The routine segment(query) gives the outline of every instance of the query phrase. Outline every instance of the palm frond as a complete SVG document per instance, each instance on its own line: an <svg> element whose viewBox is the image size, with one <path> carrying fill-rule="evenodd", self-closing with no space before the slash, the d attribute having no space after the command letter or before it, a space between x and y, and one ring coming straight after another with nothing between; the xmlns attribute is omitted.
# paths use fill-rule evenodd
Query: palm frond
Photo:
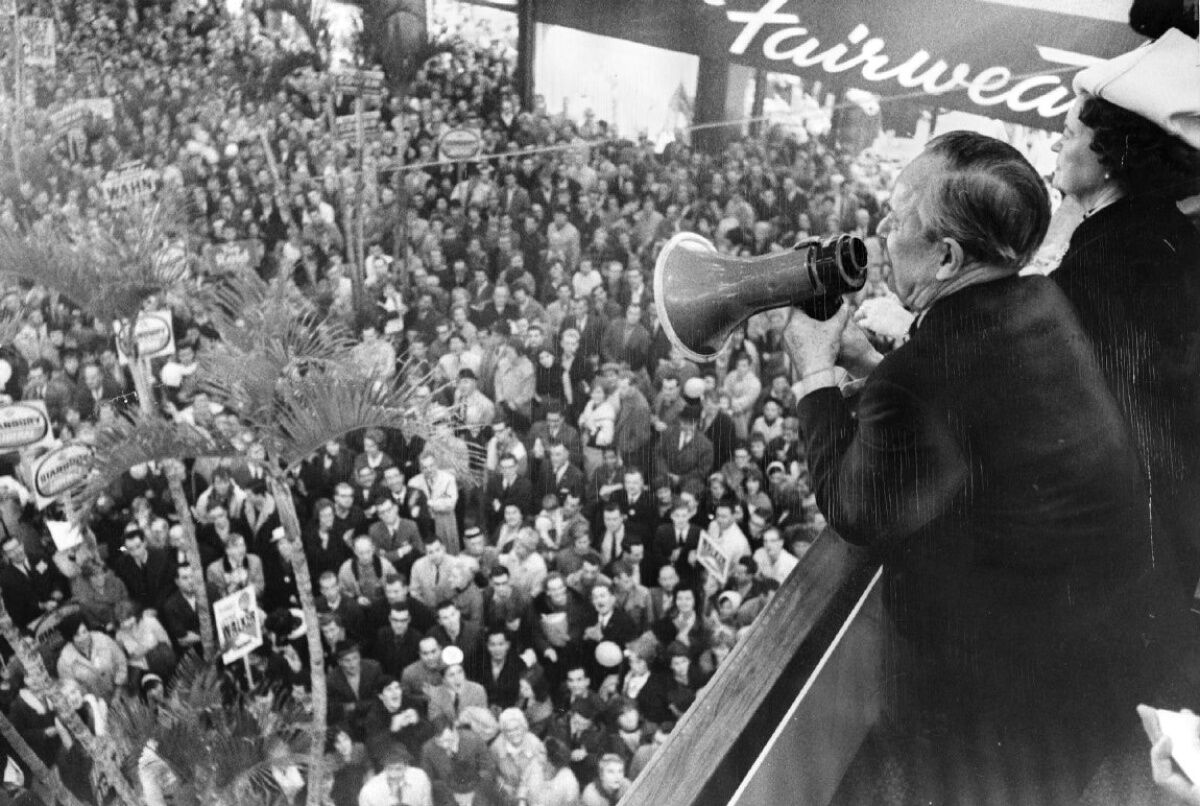
<svg viewBox="0 0 1200 806"><path fill-rule="evenodd" d="M303 763L301 748L307 723L298 706L278 702L272 695L257 701L235 689L216 663L206 663L193 656L183 658L163 702L155 707L133 698L119 697L111 709L112 734L127 765L134 769L147 744L179 781L176 803L216 802L246 804L267 803L272 767Z"/></svg>
<svg viewBox="0 0 1200 806"><path fill-rule="evenodd" d="M308 40L315 69L320 69L323 60L320 55L329 39L329 24L326 14L328 3L324 0L268 0L265 6L266 10L278 11L290 15Z"/></svg>
<svg viewBox="0 0 1200 806"><path fill-rule="evenodd" d="M71 493L77 517L86 518L97 500L113 483L132 467L143 463L196 458L239 455L236 447L218 432L211 432L191 424L179 423L135 411L117 417L114 421L97 427L94 445L95 454L89 477Z"/></svg>
<svg viewBox="0 0 1200 806"><path fill-rule="evenodd" d="M11 231L0 232L0 274L47 286L100 320L107 322L135 317L145 300L153 294L185 296L189 275L188 260L165 257L164 248L170 234L179 228L179 206L169 197L151 207L130 211L122 219L121 230L77 232L65 234L41 225L26 237Z"/></svg>
<svg viewBox="0 0 1200 806"><path fill-rule="evenodd" d="M406 382L390 383L344 371L340 373L311 373L281 386L271 423L263 423L270 443L267 448L286 466L293 468L328 442L364 428L395 428L419 426L422 415L415 407L414 389Z"/></svg>
<svg viewBox="0 0 1200 806"><path fill-rule="evenodd" d="M24 316L21 314L10 315L6 315L0 316L0 345L8 345L12 344L26 323Z"/></svg>

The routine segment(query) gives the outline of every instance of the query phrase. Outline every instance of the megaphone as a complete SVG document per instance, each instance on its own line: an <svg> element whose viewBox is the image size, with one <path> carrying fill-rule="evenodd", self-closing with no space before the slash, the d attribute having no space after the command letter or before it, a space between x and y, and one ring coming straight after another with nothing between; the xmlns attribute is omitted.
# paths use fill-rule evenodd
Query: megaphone
<svg viewBox="0 0 1200 806"><path fill-rule="evenodd" d="M866 281L867 250L863 239L847 235L805 239L792 250L753 258L740 258L719 254L711 242L696 233L680 232L664 245L655 265L653 288L658 319L671 343L686 357L701 364L713 360L733 331L755 313L798 304L819 318L829 317L839 308L841 295L861 289Z"/></svg>

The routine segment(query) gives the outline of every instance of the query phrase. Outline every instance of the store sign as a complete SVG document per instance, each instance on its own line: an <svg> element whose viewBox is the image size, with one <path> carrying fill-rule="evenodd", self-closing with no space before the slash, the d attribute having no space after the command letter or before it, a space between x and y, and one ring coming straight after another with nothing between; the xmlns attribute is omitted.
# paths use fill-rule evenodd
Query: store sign
<svg viewBox="0 0 1200 806"><path fill-rule="evenodd" d="M51 422L44 402L38 400L11 403L0 407L0 452L17 450L45 444L52 439Z"/></svg>
<svg viewBox="0 0 1200 806"><path fill-rule="evenodd" d="M843 0L835 4L818 0L684 0L670 5L633 0L614 0L601 4L583 0L558 0L537 5L538 21L710 58L723 52L732 61L772 71L796 74L831 89L859 88L880 95L883 103L896 96L1045 128L1058 128L1074 97L1070 81L1080 67L1130 51L1145 41L1112 13L1108 0L1087 3L1069 0L916 0L904 3L880 3L869 0Z"/></svg>
<svg viewBox="0 0 1200 806"><path fill-rule="evenodd" d="M53 449L32 461L30 475L34 493L40 499L54 499L71 489L85 479L92 465L94 454L92 447L81 444L69 444Z"/></svg>
<svg viewBox="0 0 1200 806"><path fill-rule="evenodd" d="M134 333L139 357L149 359L175 354L175 346L171 314L170 310L145 311L139 314ZM117 337L118 358L122 364L128 363L129 358L124 349L127 322L118 322L115 326Z"/></svg>
<svg viewBox="0 0 1200 806"><path fill-rule="evenodd" d="M462 160L475 158L479 155L482 144L480 135L475 131L463 128L449 130L442 136L439 142L439 147L442 159L449 160Z"/></svg>

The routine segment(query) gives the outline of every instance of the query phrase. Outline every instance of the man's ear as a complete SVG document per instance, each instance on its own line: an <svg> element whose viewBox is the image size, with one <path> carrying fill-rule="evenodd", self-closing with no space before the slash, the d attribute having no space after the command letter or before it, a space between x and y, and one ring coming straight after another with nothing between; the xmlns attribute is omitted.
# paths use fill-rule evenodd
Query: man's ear
<svg viewBox="0 0 1200 806"><path fill-rule="evenodd" d="M962 247L954 238L942 238L939 245L943 253L941 262L934 278L941 281L950 280L963 270L965 263L965 256Z"/></svg>

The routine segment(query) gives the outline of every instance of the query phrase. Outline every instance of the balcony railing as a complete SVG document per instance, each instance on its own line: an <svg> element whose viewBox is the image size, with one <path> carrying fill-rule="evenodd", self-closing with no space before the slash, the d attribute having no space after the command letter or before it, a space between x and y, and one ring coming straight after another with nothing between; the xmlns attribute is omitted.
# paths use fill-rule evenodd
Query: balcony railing
<svg viewBox="0 0 1200 806"><path fill-rule="evenodd" d="M735 647L622 801L625 806L715 806L790 803L818 806L828 803L879 711L882 694L881 642L882 632L878 568L865 554L827 530L814 544L743 639Z"/></svg>

